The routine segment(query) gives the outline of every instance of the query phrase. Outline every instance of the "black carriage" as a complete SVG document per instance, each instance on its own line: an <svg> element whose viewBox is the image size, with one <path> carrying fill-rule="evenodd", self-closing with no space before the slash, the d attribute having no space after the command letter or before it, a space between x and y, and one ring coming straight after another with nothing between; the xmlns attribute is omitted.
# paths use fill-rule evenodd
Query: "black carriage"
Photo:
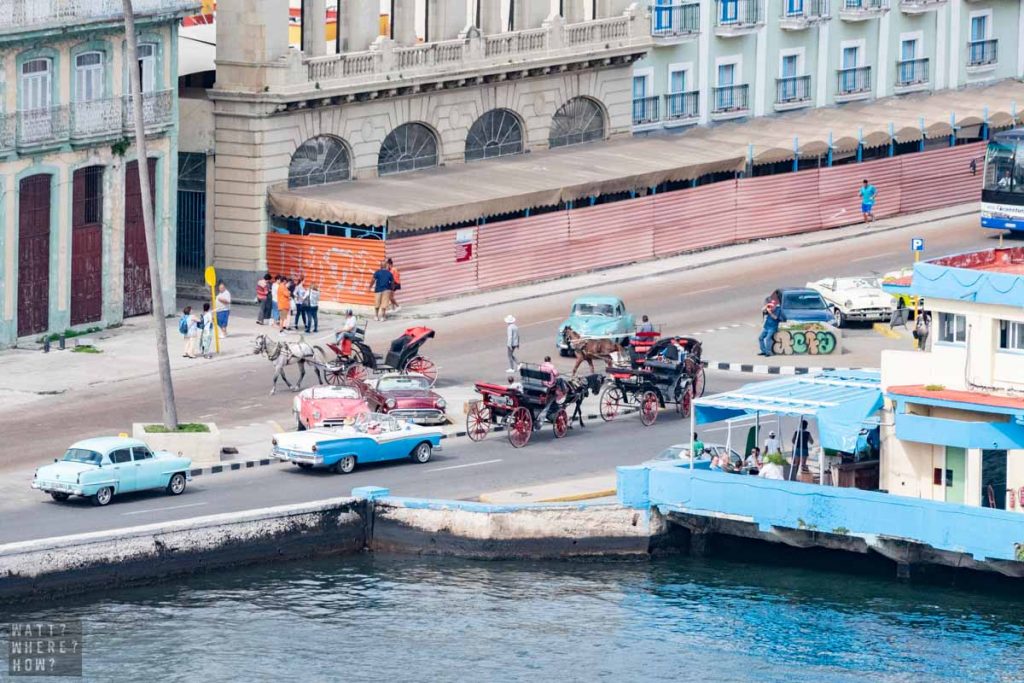
<svg viewBox="0 0 1024 683"><path fill-rule="evenodd" d="M328 384L338 384L345 378L363 380L369 373L398 372L417 373L426 376L434 383L437 376L437 369L435 363L420 353L424 343L435 336L435 330L422 326L409 328L391 342L387 353L382 356L374 353L371 347L365 342L366 319L359 319L352 339L344 338L339 343L326 345L336 354L336 358L327 364L326 370Z"/></svg>
<svg viewBox="0 0 1024 683"><path fill-rule="evenodd" d="M641 422L648 427L656 421L660 408L672 405L679 416L688 417L691 411L694 387L684 360L669 360L662 358L647 358L638 366L623 366L611 368L599 398L599 412L603 420L610 421L631 410L638 410Z"/></svg>
<svg viewBox="0 0 1024 683"><path fill-rule="evenodd" d="M535 365L522 364L519 371L521 380L515 385L503 385L488 383L476 383L475 388L482 398L472 403L467 414L467 434L472 441L480 441L496 426L502 426L506 431L512 447L520 448L528 443L533 432L540 429L544 422L551 423L555 438L562 438L567 434L570 424L570 418L566 408L573 400L570 396L572 389L568 383ZM586 392L586 386L582 384L582 391Z"/></svg>
<svg viewBox="0 0 1024 683"><path fill-rule="evenodd" d="M652 360L675 361L681 362L685 373L690 379L692 386L692 395L696 398L703 396L706 388L706 378L702 355L702 343L694 337L682 336L661 337L659 333L637 333L631 345L631 368L640 369Z"/></svg>

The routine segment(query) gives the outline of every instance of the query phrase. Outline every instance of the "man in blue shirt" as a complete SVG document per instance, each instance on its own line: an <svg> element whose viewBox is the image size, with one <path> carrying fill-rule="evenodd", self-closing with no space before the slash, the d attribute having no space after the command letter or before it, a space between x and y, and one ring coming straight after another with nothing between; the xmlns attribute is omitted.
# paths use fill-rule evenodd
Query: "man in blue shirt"
<svg viewBox="0 0 1024 683"><path fill-rule="evenodd" d="M375 320L382 321L386 320L387 311L391 304L391 293L394 282L393 274L387 269L385 262L381 262L378 269L373 273L370 288L374 293L375 297Z"/></svg>
<svg viewBox="0 0 1024 683"><path fill-rule="evenodd" d="M876 199L877 191L875 187L869 183L868 179L864 179L862 187L859 191L861 199L861 209L865 222L871 222L874 220L873 209Z"/></svg>

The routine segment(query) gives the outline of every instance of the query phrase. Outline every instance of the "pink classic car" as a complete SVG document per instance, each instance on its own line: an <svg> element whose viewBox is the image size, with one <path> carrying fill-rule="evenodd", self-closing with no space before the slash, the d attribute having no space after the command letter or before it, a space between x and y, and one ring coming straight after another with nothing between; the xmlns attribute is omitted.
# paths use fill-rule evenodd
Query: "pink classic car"
<svg viewBox="0 0 1024 683"><path fill-rule="evenodd" d="M377 410L377 402L372 392L362 382L350 381L337 386L319 386L305 389L294 398L293 411L296 417L297 427L300 431L319 427L344 425L346 419L354 418L358 415L371 413Z"/></svg>

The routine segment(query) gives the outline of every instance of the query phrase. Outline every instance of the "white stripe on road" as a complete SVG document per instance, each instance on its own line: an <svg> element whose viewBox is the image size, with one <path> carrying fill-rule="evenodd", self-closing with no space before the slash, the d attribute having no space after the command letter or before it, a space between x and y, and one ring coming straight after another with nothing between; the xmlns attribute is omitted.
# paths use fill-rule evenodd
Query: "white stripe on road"
<svg viewBox="0 0 1024 683"><path fill-rule="evenodd" d="M727 289L731 287L731 285L724 285L716 287L702 289L691 291L687 291L686 294L687 296L691 296L699 294L713 292L722 290Z"/></svg>
<svg viewBox="0 0 1024 683"><path fill-rule="evenodd" d="M181 505L134 511L122 513L124 515L133 515L170 510L180 509L208 505L205 501L200 503L187 504Z"/></svg>
<svg viewBox="0 0 1024 683"><path fill-rule="evenodd" d="M426 472L437 472L472 467L502 462L502 459L491 460L446 467L432 469L430 470L426 470Z"/></svg>
<svg viewBox="0 0 1024 683"><path fill-rule="evenodd" d="M902 253L903 252L892 251L879 254L875 254L868 256L858 258L850 261L851 263L855 263L865 261L882 258Z"/></svg>

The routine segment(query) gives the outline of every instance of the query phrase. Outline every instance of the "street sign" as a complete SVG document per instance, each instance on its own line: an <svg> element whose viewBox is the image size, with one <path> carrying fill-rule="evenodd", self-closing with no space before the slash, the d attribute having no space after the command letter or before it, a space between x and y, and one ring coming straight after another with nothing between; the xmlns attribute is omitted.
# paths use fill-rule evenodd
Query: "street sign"
<svg viewBox="0 0 1024 683"><path fill-rule="evenodd" d="M217 323L216 298L216 272L214 266L207 266L204 273L204 280L210 289L211 303L211 316L213 323L213 328L212 332L215 350L218 354L220 351L219 339L220 335Z"/></svg>
<svg viewBox="0 0 1024 683"><path fill-rule="evenodd" d="M916 237L911 239L911 250L915 252L920 252L924 250L925 243L924 238Z"/></svg>
<svg viewBox="0 0 1024 683"><path fill-rule="evenodd" d="M204 277L205 282L208 286L212 288L216 285L216 272L214 266L207 266L205 270Z"/></svg>

